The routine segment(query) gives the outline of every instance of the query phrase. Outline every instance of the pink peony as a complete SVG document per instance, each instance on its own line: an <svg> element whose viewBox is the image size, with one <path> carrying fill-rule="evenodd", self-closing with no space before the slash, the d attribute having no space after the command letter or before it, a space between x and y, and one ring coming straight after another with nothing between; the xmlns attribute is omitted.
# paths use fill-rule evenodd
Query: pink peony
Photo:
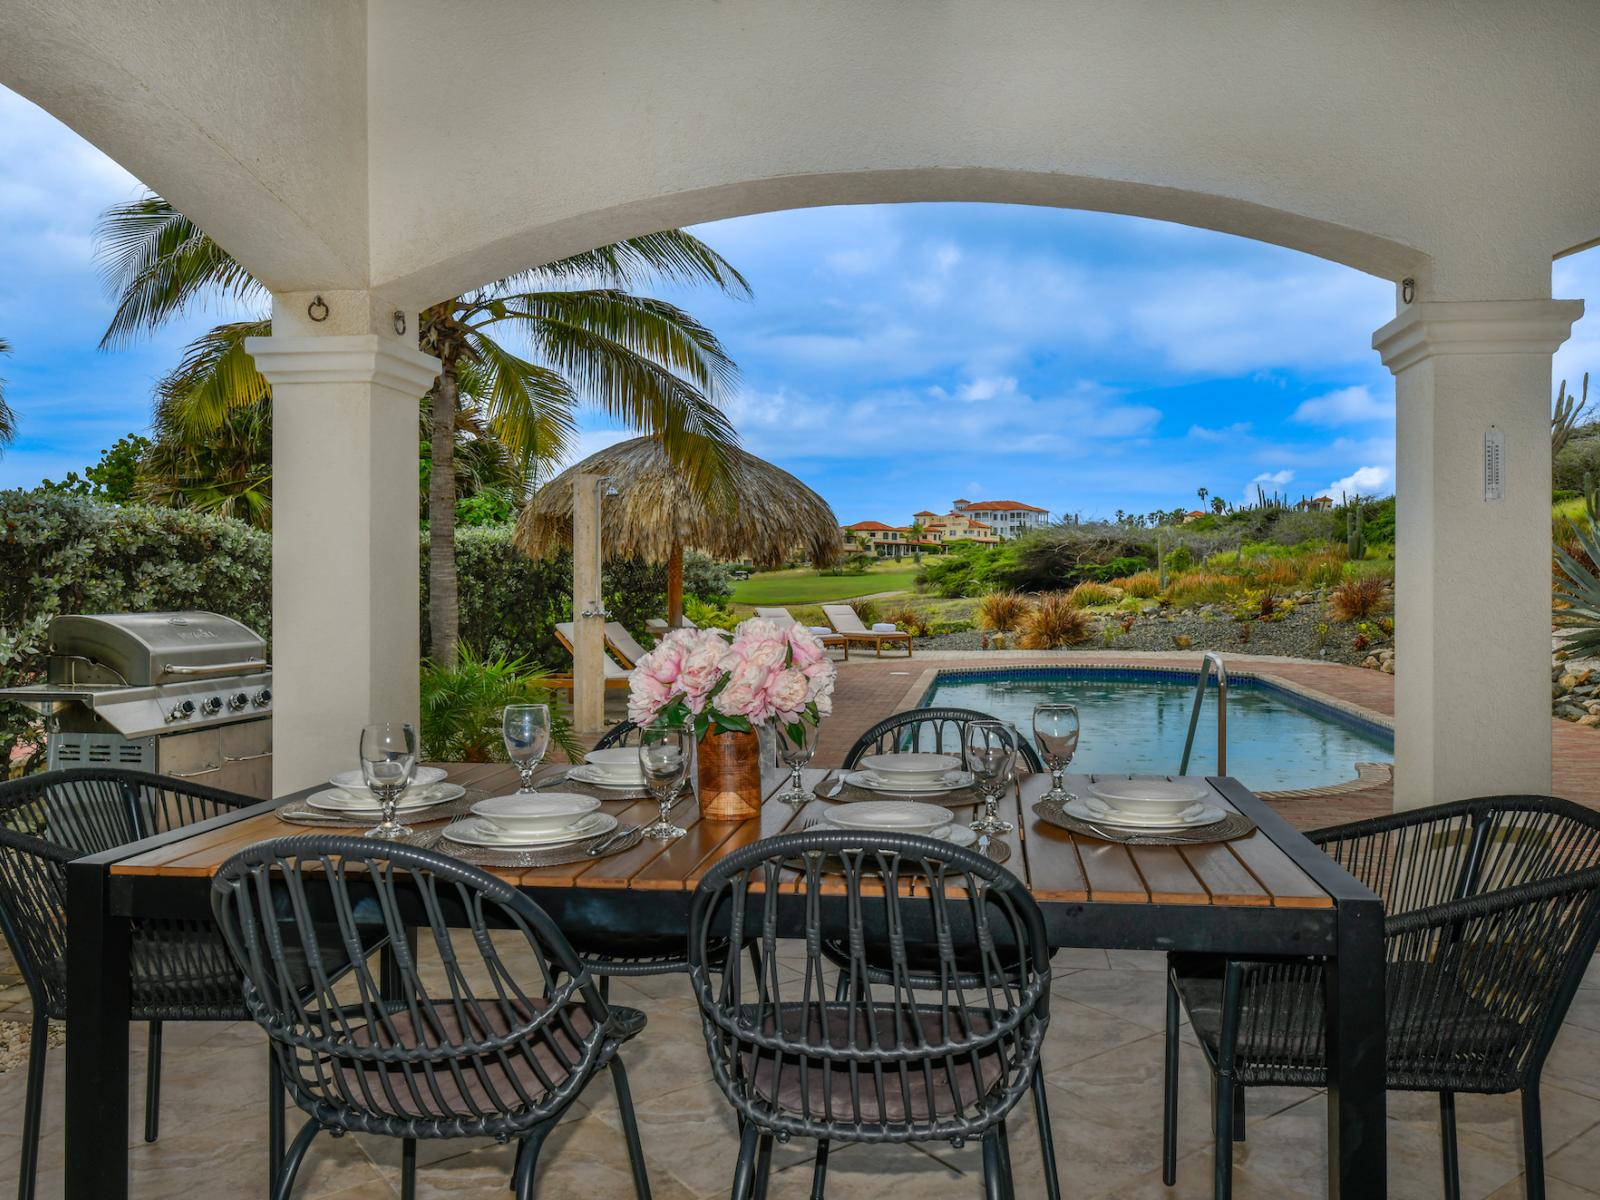
<svg viewBox="0 0 1600 1200"><path fill-rule="evenodd" d="M791 723L798 720L810 697L810 682L801 671L790 668L776 672L770 676L767 685L768 704L781 721Z"/></svg>
<svg viewBox="0 0 1600 1200"><path fill-rule="evenodd" d="M671 692L668 686L645 670L637 669L631 676L628 709L629 719L637 725L648 724L663 707L667 705L671 697Z"/></svg>
<svg viewBox="0 0 1600 1200"><path fill-rule="evenodd" d="M787 632L787 641L792 654L792 666L803 669L819 662L827 662L825 650L820 641L811 631L796 622L789 626Z"/></svg>

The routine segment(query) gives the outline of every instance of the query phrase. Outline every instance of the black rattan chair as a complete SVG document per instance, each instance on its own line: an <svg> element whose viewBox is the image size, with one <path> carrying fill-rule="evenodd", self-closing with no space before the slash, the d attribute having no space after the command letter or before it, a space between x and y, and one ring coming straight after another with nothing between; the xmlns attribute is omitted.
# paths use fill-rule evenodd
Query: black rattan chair
<svg viewBox="0 0 1600 1200"><path fill-rule="evenodd" d="M1521 1092L1527 1195L1536 1200L1544 1195L1539 1083L1543 1064L1600 938L1600 814L1555 798L1514 796L1473 799L1315 831L1306 836L1384 900L1386 955L1386 1085L1391 1090L1439 1092L1446 1196L1455 1200L1460 1194L1454 1094ZM1232 1141L1242 1139L1243 1089L1259 1085L1323 1086L1327 1083L1321 962L1307 959L1260 962L1174 955L1169 960L1163 1169L1167 1184L1175 1182L1179 1004L1187 1010L1214 1076L1215 1193L1230 1196Z"/></svg>
<svg viewBox="0 0 1600 1200"><path fill-rule="evenodd" d="M364 1132L402 1138L402 1197L414 1198L416 1139L483 1137L520 1143L511 1184L520 1200L531 1198L540 1145L600 1069L611 1069L637 1194L648 1200L649 1188L620 1046L645 1026L642 1012L608 1006L561 932L538 906L514 887L467 863L430 851L350 836L301 835L252 846L224 863L213 884L213 909L244 978L244 1004L270 1037L289 1095L310 1117L289 1148L276 1186L275 1200L287 1200L305 1153L317 1132ZM319 943L329 920L342 932L347 978L316 970L307 990L292 982L296 959L320 963ZM354 931L369 914L377 914L389 932L393 956L382 978L373 972Z"/></svg>
<svg viewBox="0 0 1600 1200"><path fill-rule="evenodd" d="M991 860L941 841L885 833L865 847L859 833L808 831L762 841L728 855L709 870L697 889L690 915L689 961L715 1080L741 1118L742 1134L732 1196L765 1195L773 1140L802 1136L819 1141L812 1196L824 1194L828 1146L834 1141L878 1143L982 1140L987 1196L1010 1196L1013 1190L1005 1130L1006 1115L1035 1083L1049 1012L1050 955L1041 912L1016 877ZM824 939L855 947L842 1000L825 977L832 966L819 950ZM765 967L758 979L747 976L741 955L716 957L716 945L757 937ZM793 983L776 966L780 936L801 937L806 957L801 980ZM892 946L890 982L874 988L862 949L869 941ZM902 950L909 943L941 948L939 970L914 969ZM981 970L969 974L956 949L970 949ZM1049 1140L1043 1142L1047 1171L1054 1172Z"/></svg>
<svg viewBox="0 0 1600 1200"><path fill-rule="evenodd" d="M38 1154L48 1020L66 1018L67 984L66 863L259 802L254 799L137 771L91 769L49 772L0 784L0 923L30 994L33 1012L19 1171L19 1197L32 1197ZM235 1021L249 1019L239 995L237 970L213 923L201 921L139 918L132 923L130 1021L149 1021L145 1140L154 1141L158 1136L162 1021Z"/></svg>
<svg viewBox="0 0 1600 1200"><path fill-rule="evenodd" d="M854 769L863 756L876 753L927 752L962 755L964 734L968 724L974 721L997 719L981 711L961 708L920 708L897 713L877 723L860 736L844 758L844 769ZM1024 733L1018 740L1019 757L1030 772L1039 773L1044 769L1037 752Z"/></svg>

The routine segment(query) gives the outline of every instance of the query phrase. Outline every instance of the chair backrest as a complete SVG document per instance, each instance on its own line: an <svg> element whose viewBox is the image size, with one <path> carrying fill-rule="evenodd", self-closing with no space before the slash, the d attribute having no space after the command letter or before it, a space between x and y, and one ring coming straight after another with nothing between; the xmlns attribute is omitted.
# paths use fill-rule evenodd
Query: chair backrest
<svg viewBox="0 0 1600 1200"><path fill-rule="evenodd" d="M575 622L559 622L554 625L555 636L570 653L575 653ZM628 671L615 661L610 654L602 650L603 669L606 678L627 677Z"/></svg>
<svg viewBox="0 0 1600 1200"><path fill-rule="evenodd" d="M146 772L91 768L48 772L0 784L0 924L35 1002L56 1016L64 1015L66 996L66 863L258 802L251 798L190 785ZM181 940L209 966L217 965L218 954L206 954L208 944L216 950L214 930L189 928ZM158 936L170 923L144 922L139 927L145 937ZM135 978L136 1003L146 991ZM203 970L189 970L190 980L201 980Z"/></svg>
<svg viewBox="0 0 1600 1200"><path fill-rule="evenodd" d="M760 618L776 622L782 625L795 624L795 619L786 608L771 606L767 607L757 606L755 610L755 615Z"/></svg>
<svg viewBox="0 0 1600 1200"><path fill-rule="evenodd" d="M644 648L620 622L610 620L605 627L605 637L613 653L629 667L636 666L647 652Z"/></svg>
<svg viewBox="0 0 1600 1200"><path fill-rule="evenodd" d="M864 755L877 753L928 752L963 756L963 740L967 725L974 721L997 719L978 710L942 707L909 710L894 714L871 727L859 737L845 757L843 765L846 769L854 769ZM1023 732L1019 730L1018 757L1026 769L1036 773L1044 769L1034 747Z"/></svg>
<svg viewBox="0 0 1600 1200"><path fill-rule="evenodd" d="M835 630L841 633L866 633L870 632L862 622L858 614L849 605L839 604L825 604L821 606L826 617Z"/></svg>
<svg viewBox="0 0 1600 1200"><path fill-rule="evenodd" d="M562 1110L617 1047L606 1005L566 939L540 908L510 885L457 859L410 847L350 836L304 835L257 844L228 860L213 881L212 908L244 978L245 1004L270 1037L287 1085L299 1105L329 1126L412 1136L447 1130L457 1136L517 1136ZM390 970L376 970L366 950L374 924L388 937L393 961ZM339 930L338 945L327 935L330 924Z"/></svg>
<svg viewBox="0 0 1600 1200"><path fill-rule="evenodd" d="M940 840L878 833L866 845L858 833L827 831L784 835L737 850L714 865L698 886L691 908L688 959L716 1083L743 1117L780 1134L868 1141L975 1137L1000 1120L1028 1087L1049 1019L1050 953L1040 908L1013 875L993 861ZM719 946L757 944L763 969L756 978L738 954L721 954Z"/></svg>
<svg viewBox="0 0 1600 1200"><path fill-rule="evenodd" d="M637 727L633 721L625 718L612 727L597 740L592 748L594 751L627 746L634 743Z"/></svg>

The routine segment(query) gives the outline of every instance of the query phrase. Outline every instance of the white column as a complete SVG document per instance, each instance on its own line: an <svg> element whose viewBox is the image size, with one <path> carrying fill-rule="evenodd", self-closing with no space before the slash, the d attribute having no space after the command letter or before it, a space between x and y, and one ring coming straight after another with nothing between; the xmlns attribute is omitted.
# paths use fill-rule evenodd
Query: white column
<svg viewBox="0 0 1600 1200"><path fill-rule="evenodd" d="M604 633L605 618L602 593L603 558L600 543L602 491L607 478L595 473L583 473L573 476L572 601L575 627L573 689L574 722L578 730L587 735L605 728Z"/></svg>
<svg viewBox="0 0 1600 1200"><path fill-rule="evenodd" d="M415 317L408 318L409 336L396 333L394 315L369 317L366 296L347 293L327 300L343 320L328 320L330 334L303 333L306 296L276 297L273 337L249 339L247 348L273 387L273 533L274 795L296 790L355 765L359 727L374 720L419 720L419 605L418 404L438 373L438 360L415 349Z"/></svg>
<svg viewBox="0 0 1600 1200"><path fill-rule="evenodd" d="M1497 792L1548 793L1551 781L1550 653L1551 465L1549 420L1551 357L1583 310L1582 301L1541 300L1417 302L1375 333L1372 342L1397 380L1396 753L1395 808L1402 809ZM1499 499L1486 493L1486 437L1501 447Z"/></svg>

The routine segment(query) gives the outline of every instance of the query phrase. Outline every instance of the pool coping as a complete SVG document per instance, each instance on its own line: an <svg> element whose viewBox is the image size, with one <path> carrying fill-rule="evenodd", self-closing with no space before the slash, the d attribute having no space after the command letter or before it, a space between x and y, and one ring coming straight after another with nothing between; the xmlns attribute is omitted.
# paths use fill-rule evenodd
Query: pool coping
<svg viewBox="0 0 1600 1200"><path fill-rule="evenodd" d="M1198 677L1198 669L1170 663L1108 663L1093 659L1068 657L1058 662L985 666L950 663L925 668L902 697L897 712L924 707L926 699L941 675L952 675L1034 673L1076 669L1188 676L1191 683ZM1294 695L1312 708L1327 708L1355 723L1372 725L1394 736L1393 717L1252 666L1229 669L1229 681L1243 679ZM1294 799L1345 794L1391 783L1393 763L1357 763L1355 779L1308 788L1258 792L1263 799Z"/></svg>

